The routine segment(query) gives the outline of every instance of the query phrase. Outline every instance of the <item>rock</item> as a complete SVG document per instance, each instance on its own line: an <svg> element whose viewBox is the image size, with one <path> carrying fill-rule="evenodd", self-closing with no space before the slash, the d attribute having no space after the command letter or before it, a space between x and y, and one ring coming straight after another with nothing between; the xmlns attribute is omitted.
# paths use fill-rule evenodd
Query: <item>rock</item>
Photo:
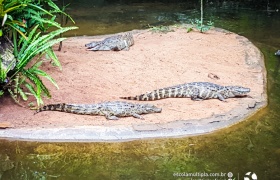
<svg viewBox="0 0 280 180"><path fill-rule="evenodd" d="M14 127L11 123L7 122L0 122L0 129L4 129Z"/></svg>
<svg viewBox="0 0 280 180"><path fill-rule="evenodd" d="M208 75L209 78L218 80L219 79L220 79L216 74L210 73Z"/></svg>

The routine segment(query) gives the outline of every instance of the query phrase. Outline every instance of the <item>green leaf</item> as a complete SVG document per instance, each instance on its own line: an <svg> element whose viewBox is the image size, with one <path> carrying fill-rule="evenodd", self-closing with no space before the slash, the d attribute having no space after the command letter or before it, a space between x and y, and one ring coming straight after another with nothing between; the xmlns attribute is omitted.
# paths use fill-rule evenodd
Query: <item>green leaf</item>
<svg viewBox="0 0 280 180"><path fill-rule="evenodd" d="M31 72L28 70L22 70L22 74L28 78L29 80L33 82L36 87L38 92L44 91L43 92L48 96L46 97L51 97L51 96L48 89L47 88L43 83L41 79L35 74ZM39 96L39 94L36 95Z"/></svg>
<svg viewBox="0 0 280 180"><path fill-rule="evenodd" d="M36 43L29 45L29 46L26 50L24 54L20 57L19 55L18 59L19 57L19 62L16 67L17 67L18 70L20 70L25 67L27 63L31 61L36 55L44 51L48 48L57 43L67 38L58 38L58 39L47 41L44 45L40 46L36 46L35 47Z"/></svg>
<svg viewBox="0 0 280 180"><path fill-rule="evenodd" d="M68 30L77 29L77 27L64 27L66 28L59 29L54 31L37 39L32 40L32 44L29 45L24 51L24 49L21 51L25 53L20 53L19 57L18 55L19 62L16 67L18 70L19 71L24 67L25 67L27 63L31 61L37 54L42 52L48 48L49 48L55 44L66 39L67 38L60 38L52 40L50 40L61 33L68 31Z"/></svg>
<svg viewBox="0 0 280 180"><path fill-rule="evenodd" d="M191 32L193 29L194 28L187 28L187 33Z"/></svg>
<svg viewBox="0 0 280 180"><path fill-rule="evenodd" d="M66 16L74 22L72 18L68 14L64 12L66 6L64 6L62 11L52 0L35 1L33 0L0 0L0 16L4 19L2 22L2 26L0 30L0 37L6 35L5 33L12 38L14 45L14 51L15 61L17 61L15 68L11 72L10 70L11 66L7 68L3 68L2 62L0 60L0 80L2 84L8 78L10 81L8 90L16 102L19 103L18 98L20 98L27 100L29 92L36 98L38 105L43 104L42 96L46 95L46 96L51 97L50 93L46 86L42 82L41 78L47 78L52 84L58 88L57 84L51 76L39 68L43 62L41 59L43 55L47 55L53 60L53 64L57 66L61 69L61 65L57 57L52 48L53 45L67 38L55 38L59 35L65 32L73 29L77 29L77 27L68 27L62 28L60 24L56 22L56 15ZM43 35L40 33L45 31L50 27L54 27L59 29L54 30L47 34ZM22 89L22 85L25 85L27 92ZM0 96L2 92L0 89ZM6 74L10 72L8 76ZM27 65L29 69L26 68Z"/></svg>
<svg viewBox="0 0 280 180"><path fill-rule="evenodd" d="M51 0L47 0L48 5L54 9L58 11L61 11L59 7Z"/></svg>
<svg viewBox="0 0 280 180"><path fill-rule="evenodd" d="M49 15L52 16L53 16L50 12L44 9L39 6L35 5L31 3L28 3L27 5L32 7L40 11L44 12L44 13Z"/></svg>
<svg viewBox="0 0 280 180"><path fill-rule="evenodd" d="M32 67L28 69L29 72L35 74L39 76L42 76L49 80L57 89L59 89L57 84L54 79L50 76L44 71L39 69L39 68L43 62L44 61L40 61L36 63L32 66Z"/></svg>
<svg viewBox="0 0 280 180"><path fill-rule="evenodd" d="M27 47L32 41L33 36L36 31L38 27L38 26L39 25L35 26L29 34L28 37L23 39L23 36L20 40L20 42L23 42L23 45L21 45L21 49L19 53L18 52L18 56L21 56L25 51ZM40 34L40 31L37 35L37 38Z"/></svg>
<svg viewBox="0 0 280 180"><path fill-rule="evenodd" d="M28 97L27 96L20 87L19 89L18 87L18 91L20 95L24 101L27 101Z"/></svg>
<svg viewBox="0 0 280 180"><path fill-rule="evenodd" d="M60 24L51 19L52 20L46 19L44 19L40 17L35 16L31 16L31 17L33 20L37 20L37 24L38 22L42 27L44 23L45 24L48 24L48 26L54 26L58 28L62 28Z"/></svg>
<svg viewBox="0 0 280 180"><path fill-rule="evenodd" d="M20 7L24 7L28 5L26 4L19 4L21 5L14 6L9 8L4 11L6 13L8 13L14 10L18 10Z"/></svg>
<svg viewBox="0 0 280 180"><path fill-rule="evenodd" d="M43 101L40 95L38 96L35 90L32 85L31 85L27 83L25 85L26 87L36 99L38 107L39 106L43 104Z"/></svg>
<svg viewBox="0 0 280 180"><path fill-rule="evenodd" d="M33 73L35 69L36 70L37 69L42 65L43 61L40 61L36 63L30 68L29 67L29 71Z"/></svg>
<svg viewBox="0 0 280 180"><path fill-rule="evenodd" d="M48 48L47 50L46 48L46 52L49 57L53 60L53 64L56 66L58 66L61 71L62 69L62 67L57 57L52 48Z"/></svg>
<svg viewBox="0 0 280 180"><path fill-rule="evenodd" d="M44 78L48 79L58 90L59 88L57 84L53 78L45 72L44 71L39 69L35 69L33 72L38 75L41 76L46 77Z"/></svg>
<svg viewBox="0 0 280 180"><path fill-rule="evenodd" d="M4 93L4 91L2 90L0 90L0 95L1 97Z"/></svg>
<svg viewBox="0 0 280 180"><path fill-rule="evenodd" d="M9 23L7 23L8 25L17 31L20 35L26 39L28 38L24 35L26 34L23 34L23 32L19 30L16 26L16 25Z"/></svg>
<svg viewBox="0 0 280 180"><path fill-rule="evenodd" d="M4 82L4 81L6 78L7 74L5 70L5 69L2 68L2 60L0 56L0 61L1 59L0 64L0 82Z"/></svg>

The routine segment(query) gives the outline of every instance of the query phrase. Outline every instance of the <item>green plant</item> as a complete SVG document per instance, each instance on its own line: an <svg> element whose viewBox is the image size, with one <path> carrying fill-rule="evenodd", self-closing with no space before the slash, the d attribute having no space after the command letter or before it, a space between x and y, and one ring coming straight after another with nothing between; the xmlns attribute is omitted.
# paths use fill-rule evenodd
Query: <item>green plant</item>
<svg viewBox="0 0 280 180"><path fill-rule="evenodd" d="M40 77L41 76L46 78L54 84L58 88L56 82L45 72L39 68L43 62L41 58L43 55L47 54L59 65L60 65L58 60L54 53L52 53L51 47L55 44L67 38L60 38L54 39L54 37L60 34L69 30L75 29L78 27L67 27L59 29L45 35L40 36L41 32L36 33L38 26L37 24L32 30L29 34L28 38L26 40L23 36L19 41L19 45L22 46L18 54L18 62L15 67L15 68L11 74L9 83L4 86L4 89L7 89L17 103L20 96L23 100L27 100L27 95L33 95L37 101L37 105L43 104L42 94L48 96L46 97L51 97L48 89L43 83ZM25 67L30 63L32 64L29 68ZM24 85L25 89L21 86Z"/></svg>
<svg viewBox="0 0 280 180"><path fill-rule="evenodd" d="M208 21L206 25L201 22L203 21L196 19L195 19L193 23L192 21L192 25L198 30L202 33L207 31L211 29L213 27L214 23L212 21ZM192 30L190 29L189 29L188 32Z"/></svg>
<svg viewBox="0 0 280 180"><path fill-rule="evenodd" d="M199 1L201 2L201 10L200 8L201 16L199 21L199 19L195 19L193 23L193 21L191 22L192 24L194 26L187 29L187 32L189 32L193 30L193 27L194 27L202 33L207 31L211 29L213 27L214 23L212 21L208 21L206 25L204 24L203 15L204 14L203 7L203 0Z"/></svg>
<svg viewBox="0 0 280 180"><path fill-rule="evenodd" d="M72 17L68 16L67 15L65 12L66 12L66 8L70 5L68 3L66 6L64 0L62 2L62 6L60 14L59 12L60 18L60 25L62 26L66 25L69 19L70 18ZM58 51L61 51L62 47L62 40L59 44ZM62 34L60 34L59 37L62 37Z"/></svg>
<svg viewBox="0 0 280 180"><path fill-rule="evenodd" d="M43 104L42 96L45 95L51 97L50 93L46 86L43 83L40 77L44 77L51 81L56 87L58 87L54 80L45 72L38 68L42 65L42 56L48 56L53 60L53 64L61 68L60 63L52 48L53 45L60 42L66 38L59 38L55 39L55 37L69 30L75 29L78 27L67 27L63 28L55 21L57 13L63 15L74 22L72 18L62 10L60 10L52 0L43 0L39 1L33 0L0 0L0 18L2 18L2 25L0 31L0 82L0 96L3 95L5 91L9 92L12 98L19 104L19 99L27 100L29 95L35 96L38 105ZM59 29L47 32L50 27L55 27ZM44 9L45 5L49 10ZM45 32L45 36L41 34Z"/></svg>
<svg viewBox="0 0 280 180"><path fill-rule="evenodd" d="M26 32L26 30L31 28L35 25L39 24L39 28L43 31L47 30L50 26L60 27L59 23L55 22L55 14L62 13L73 21L71 17L60 9L52 0L43 0L39 1L33 0L0 0L0 17L4 17L6 16L5 20L5 24L7 24L10 28L14 29L22 35ZM42 8L47 5L48 10ZM3 28L3 23L2 26Z"/></svg>

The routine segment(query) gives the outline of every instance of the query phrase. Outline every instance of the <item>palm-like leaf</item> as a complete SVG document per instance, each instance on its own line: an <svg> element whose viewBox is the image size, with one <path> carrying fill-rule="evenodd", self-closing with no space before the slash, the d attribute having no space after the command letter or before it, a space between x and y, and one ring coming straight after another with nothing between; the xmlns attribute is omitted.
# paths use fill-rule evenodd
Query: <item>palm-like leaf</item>
<svg viewBox="0 0 280 180"><path fill-rule="evenodd" d="M51 0L42 0L38 1L34 0L0 0L0 20L2 17L2 26L0 36L2 36L2 33L7 36L12 37L14 48L13 54L17 63L13 69L9 67L3 68L0 62L0 79L1 83L9 79L9 85L0 86L0 96L3 94L4 90L8 90L14 100L19 104L18 98L22 97L23 100L27 100L29 95L33 95L36 99L38 105L43 104L42 95L46 95L47 97L51 97L50 92L41 79L41 77L44 77L50 81L54 86L58 88L58 86L54 80L44 71L40 69L42 63L41 56L46 55L53 60L53 64L57 66L61 69L60 63L52 48L53 45L62 41L67 38L59 38L55 39L55 37L69 30L75 29L78 27L67 27L63 28L55 21L56 17L56 14L64 15L74 22L72 18L62 10ZM58 29L44 35L40 32L45 32L50 27L56 27ZM49 10L44 9L42 5L48 5ZM10 72L8 78L7 76L8 72ZM22 87L23 84L26 88ZM26 68L27 64L29 68Z"/></svg>
<svg viewBox="0 0 280 180"><path fill-rule="evenodd" d="M45 71L38 68L42 65L42 61L35 62L29 69L25 69L26 65L31 62L34 58L40 54L47 53L56 63L56 64L60 66L59 62L51 47L55 44L67 38L61 38L53 39L59 34L65 32L72 29L76 29L78 27L67 27L56 30L46 35L40 36L40 32L36 33L38 26L37 24L30 32L28 36L27 40L22 37L19 43L22 47L18 54L18 63L15 68L16 70L13 76L15 76L20 73L30 81L30 82L25 81L21 81L20 84L24 83L29 92L36 98L38 106L43 103L43 101L41 96L43 92L47 97L52 97L47 87L43 83L40 77L44 77L50 81L54 85L58 88L58 86L52 77L48 75ZM25 96L26 95L20 87L18 87L20 95L24 99L26 99Z"/></svg>
<svg viewBox="0 0 280 180"><path fill-rule="evenodd" d="M45 49L47 50L45 51L47 56L53 60L53 65L59 67L61 71L62 69L62 68L57 56L56 55L53 50L52 48L47 48L49 49Z"/></svg>
<svg viewBox="0 0 280 180"><path fill-rule="evenodd" d="M24 70L21 71L23 75L29 79L30 81L34 83L37 89L37 93L36 93L38 96L38 93L41 93L42 90L48 97L52 97L51 96L48 89L47 88L43 83L42 81L36 73L32 72L29 70L22 69Z"/></svg>
<svg viewBox="0 0 280 180"><path fill-rule="evenodd" d="M28 37L31 39L26 41L29 41L33 43L26 42L30 45L28 46L24 46L27 48L25 49L21 49L21 50L18 55L18 58L19 62L16 67L18 73L18 71L19 71L26 66L26 64L32 60L36 55L42 52L51 47L55 44L61 41L66 39L67 38L63 38L53 39L53 38L61 33L68 31L68 30L77 29L77 27L64 27L66 28L59 29L50 33L46 35L40 36L42 37L37 38L39 36L33 36L38 39L33 39L33 37ZM37 28L37 27L38 26L34 27Z"/></svg>

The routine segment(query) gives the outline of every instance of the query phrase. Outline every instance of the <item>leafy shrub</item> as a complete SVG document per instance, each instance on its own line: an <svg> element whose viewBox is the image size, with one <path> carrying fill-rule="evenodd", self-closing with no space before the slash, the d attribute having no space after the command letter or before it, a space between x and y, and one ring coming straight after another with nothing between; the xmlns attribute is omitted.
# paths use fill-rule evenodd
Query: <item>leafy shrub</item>
<svg viewBox="0 0 280 180"><path fill-rule="evenodd" d="M195 28L201 32L202 33L203 33L209 30L213 27L214 23L212 21L208 21L206 25L205 25L203 21L204 21L203 16L204 12L203 11L203 0L200 0L201 7L200 8L200 14L201 16L199 21L199 19L195 19L193 23L193 20L192 23L193 27L188 28L187 31L188 32L192 31L193 29L194 28Z"/></svg>
<svg viewBox="0 0 280 180"><path fill-rule="evenodd" d="M193 23L192 21L193 28L194 27L198 30L203 33L204 32L208 31L209 30L213 27L214 23L212 21L208 21L206 25L204 24L203 23L201 20L195 19Z"/></svg>
<svg viewBox="0 0 280 180"><path fill-rule="evenodd" d="M49 91L42 81L40 77L44 77L51 81L56 87L58 87L54 80L45 72L38 68L42 65L42 56L47 55L53 60L54 65L61 67L59 61L52 48L53 45L60 42L66 38L54 38L57 36L69 30L75 29L78 27L66 27L62 28L60 24L55 21L57 13L65 15L74 22L69 15L60 10L52 0L43 0L39 1L31 0L0 0L0 18L2 18L2 26L0 30L0 61L0 96L4 94L5 91L9 92L13 99L19 104L19 99L27 100L30 95L34 96L37 101L37 105L43 104L42 96L45 95L51 97ZM47 32L50 27L55 27L59 29ZM48 8L47 11L44 6Z"/></svg>

